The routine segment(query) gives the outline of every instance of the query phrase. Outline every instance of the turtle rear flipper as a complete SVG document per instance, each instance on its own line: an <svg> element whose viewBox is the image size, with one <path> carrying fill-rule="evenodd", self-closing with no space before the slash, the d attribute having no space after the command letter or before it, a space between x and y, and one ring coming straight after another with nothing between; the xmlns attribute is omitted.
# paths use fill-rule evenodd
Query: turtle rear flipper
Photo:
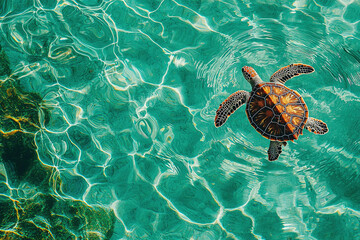
<svg viewBox="0 0 360 240"><path fill-rule="evenodd" d="M236 92L232 94L221 104L216 112L215 120L214 122L216 127L219 127L223 125L231 114L241 106L248 101L250 94L249 92L241 90Z"/></svg>
<svg viewBox="0 0 360 240"><path fill-rule="evenodd" d="M314 68L308 65L302 64L293 64L289 65L280 69L273 74L270 79L270 82L276 82L280 83L285 84L285 82L295 76L299 76L298 75L311 73L315 71Z"/></svg>
<svg viewBox="0 0 360 240"><path fill-rule="evenodd" d="M273 161L277 160L282 151L282 146L286 146L287 143L285 142L274 141L270 141L270 145L268 151L268 159L269 161Z"/></svg>
<svg viewBox="0 0 360 240"><path fill-rule="evenodd" d="M313 118L310 117L307 122L305 126L309 131L314 133L316 134L320 134L322 135L327 133L328 131L328 129L327 124L320 120Z"/></svg>

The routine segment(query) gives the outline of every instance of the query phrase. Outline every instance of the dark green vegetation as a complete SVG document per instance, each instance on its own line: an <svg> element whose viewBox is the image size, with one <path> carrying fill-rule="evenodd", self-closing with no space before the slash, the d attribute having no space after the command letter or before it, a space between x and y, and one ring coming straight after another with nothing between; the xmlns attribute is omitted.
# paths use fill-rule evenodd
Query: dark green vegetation
<svg viewBox="0 0 360 240"><path fill-rule="evenodd" d="M17 77L11 74L9 60L0 45L0 239L108 239L112 234L115 217L112 211L101 207L91 207L82 201L61 198L56 192L59 188L61 181L58 176L56 168L43 165L38 158L34 139L35 133L41 129L39 113L43 115L46 123L50 119L49 111L42 106L42 99L38 94L26 92L21 89Z"/></svg>
<svg viewBox="0 0 360 240"><path fill-rule="evenodd" d="M0 226L1 230L0 235L1 239L76 239L76 237L84 239L106 239L110 237L112 233L112 226L115 218L112 212L100 207L90 207L86 204L80 201L76 201L68 199L60 199L52 195L39 193L30 199L23 199L15 202L12 198L0 197Z"/></svg>

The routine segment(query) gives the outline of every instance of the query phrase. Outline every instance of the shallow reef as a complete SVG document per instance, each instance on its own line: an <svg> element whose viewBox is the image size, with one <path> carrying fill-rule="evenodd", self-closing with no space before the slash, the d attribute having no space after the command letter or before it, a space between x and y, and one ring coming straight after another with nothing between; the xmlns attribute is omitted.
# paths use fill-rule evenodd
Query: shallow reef
<svg viewBox="0 0 360 240"><path fill-rule="evenodd" d="M83 202L70 199L62 199L50 194L46 194L38 193L33 198L16 200L9 197L0 196L0 225L1 229L0 234L0 239L76 239L80 238L87 239L108 239L112 234L112 228L115 217L111 212L101 207L91 207Z"/></svg>
<svg viewBox="0 0 360 240"><path fill-rule="evenodd" d="M8 58L0 45L0 239L107 239L111 237L115 220L115 216L112 210L98 206L91 206L82 201L61 196L59 175L56 168L44 165L38 158L36 145L34 141L36 132L41 129L41 121L48 122L51 118L39 94L23 91L16 76L12 74Z"/></svg>

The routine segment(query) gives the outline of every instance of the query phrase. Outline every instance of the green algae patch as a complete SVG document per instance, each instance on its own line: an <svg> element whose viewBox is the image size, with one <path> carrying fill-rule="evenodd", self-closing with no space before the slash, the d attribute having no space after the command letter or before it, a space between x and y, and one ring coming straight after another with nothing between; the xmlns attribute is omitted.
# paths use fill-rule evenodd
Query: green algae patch
<svg viewBox="0 0 360 240"><path fill-rule="evenodd" d="M52 168L43 165L38 161L35 144L34 143L34 136L20 132L15 133L7 136L0 136L0 140L2 147L0 150L2 160L7 170L9 178L9 182L15 185L24 180L32 185L36 186L41 189L45 191L48 186L49 180L52 170Z"/></svg>
<svg viewBox="0 0 360 240"><path fill-rule="evenodd" d="M34 93L29 93L22 90L19 85L15 77L9 78L4 81L0 82L0 117L0 124L3 135L11 134L20 131L26 133L34 133L40 129L39 117L39 113L40 107L42 100L40 96ZM46 112L47 116L49 114Z"/></svg>
<svg viewBox="0 0 360 240"><path fill-rule="evenodd" d="M45 108L41 96L37 94L24 91L19 84L17 76L12 74L7 57L0 45L0 169L2 169L0 181L2 185L0 192L0 239L109 239L112 235L115 222L115 216L112 210L98 206L90 206L84 202L70 198L65 199L58 195L61 180L56 168L45 165L39 160L37 153L37 147L35 143L35 136L39 131L43 131L40 121L47 124L51 118L49 110ZM4 195L5 191L10 196Z"/></svg>
<svg viewBox="0 0 360 240"><path fill-rule="evenodd" d="M36 194L32 199L22 199L15 201L9 198L0 198L0 208L7 211L1 211L0 216L9 221L0 221L1 226L8 226L7 230L0 229L0 238L3 239L95 239L109 239L113 232L113 228L115 220L115 216L112 211L99 207L91 207L83 202L70 199L61 199L52 195L46 194Z"/></svg>
<svg viewBox="0 0 360 240"><path fill-rule="evenodd" d="M0 46L0 74L1 78L0 83L0 142L1 146L0 151L1 160L4 164L10 177L10 182L16 185L21 181L25 179L29 182L38 186L43 182L47 182L51 173L51 168L44 166L38 161L34 139L34 134L40 129L39 112L43 111L46 120L49 118L47 109L41 109L42 99L38 94L23 91L19 85L19 82L16 76L12 77L8 59L4 52ZM29 174L35 171L38 174ZM26 178L29 175L35 176Z"/></svg>

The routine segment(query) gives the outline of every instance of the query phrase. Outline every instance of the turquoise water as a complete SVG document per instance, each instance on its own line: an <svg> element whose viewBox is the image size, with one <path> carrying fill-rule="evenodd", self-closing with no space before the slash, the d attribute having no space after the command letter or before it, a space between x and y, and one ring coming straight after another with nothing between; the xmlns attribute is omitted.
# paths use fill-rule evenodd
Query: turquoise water
<svg viewBox="0 0 360 240"><path fill-rule="evenodd" d="M349 239L360 239L360 2L356 0L305 0L291 1L259 0L255 1L215 0L87 0L3 0L0 4L0 44L6 57L0 65L2 119L1 123L0 200L0 237L4 239ZM309 107L309 115L327 122L330 131L325 135L316 135L307 131L296 141L287 145L276 162L267 161L268 141L254 130L247 119L244 106L235 112L222 128L214 128L214 117L219 104L236 90L251 90L250 84L242 77L241 66L252 66L266 82L277 69L292 63L303 63L315 67L314 73L293 78L285 84L300 93Z"/></svg>

